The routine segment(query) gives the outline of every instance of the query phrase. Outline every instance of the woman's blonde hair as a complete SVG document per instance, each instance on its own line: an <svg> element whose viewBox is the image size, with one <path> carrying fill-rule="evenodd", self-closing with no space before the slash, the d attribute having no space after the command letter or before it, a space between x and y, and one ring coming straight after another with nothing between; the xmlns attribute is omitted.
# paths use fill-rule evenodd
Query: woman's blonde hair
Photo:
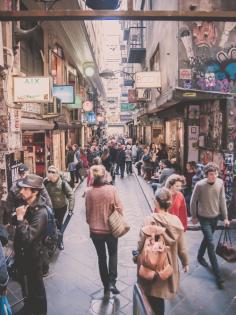
<svg viewBox="0 0 236 315"><path fill-rule="evenodd" d="M182 176L181 176L177 174L173 174L169 176L166 181L165 186L165 187L169 189L177 182L179 182L183 183L184 182Z"/></svg>
<svg viewBox="0 0 236 315"><path fill-rule="evenodd" d="M102 165L95 165L91 167L91 172L94 179L94 183L97 184L103 184L105 182L105 178L106 170L104 166Z"/></svg>

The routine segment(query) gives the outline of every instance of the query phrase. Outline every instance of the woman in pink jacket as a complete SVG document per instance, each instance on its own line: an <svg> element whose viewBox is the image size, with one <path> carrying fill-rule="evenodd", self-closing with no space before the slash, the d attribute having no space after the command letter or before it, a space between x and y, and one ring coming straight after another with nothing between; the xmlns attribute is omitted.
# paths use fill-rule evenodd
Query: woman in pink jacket
<svg viewBox="0 0 236 315"><path fill-rule="evenodd" d="M92 187L89 187L85 194L86 215L86 219L90 229L90 235L97 252L100 276L104 287L104 298L109 299L111 291L115 295L120 293L116 286L117 272L117 259L118 239L113 236L108 223L108 219L114 210L116 210L122 214L123 212L123 207L115 187L106 183L106 169L101 165L95 165L90 168L93 179ZM106 246L109 254L109 261L107 265Z"/></svg>

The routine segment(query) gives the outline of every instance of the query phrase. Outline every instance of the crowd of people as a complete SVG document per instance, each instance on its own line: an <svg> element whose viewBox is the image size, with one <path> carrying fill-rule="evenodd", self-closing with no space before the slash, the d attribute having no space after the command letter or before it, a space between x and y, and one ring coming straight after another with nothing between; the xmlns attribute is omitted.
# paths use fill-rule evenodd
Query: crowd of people
<svg viewBox="0 0 236 315"><path fill-rule="evenodd" d="M109 217L115 210L122 216L125 210L120 200L118 191L114 184L117 175L123 180L126 171L127 176L132 176L136 166L138 175L143 177L152 187L155 194L155 208L152 215L145 218L143 226L158 226L162 232L156 235L154 240L162 235L164 241L169 249L168 258L172 272L167 279L162 280L156 275L150 283L139 277L138 281L146 294L155 314L164 315L164 299L173 298L178 291L179 281L178 255L182 263L185 272L189 271L189 262L185 242L185 232L188 227L188 217L192 216L193 224L200 223L203 234L203 239L198 252L197 259L202 266L207 268L208 264L204 257L206 250L216 279L217 286L222 289L223 283L214 248L213 236L220 214L223 218L225 227L229 225L223 182L218 176L219 172L218 168L213 162L204 166L195 162L188 162L184 171L174 160L169 161L167 148L166 144L145 146L138 143L133 143L131 139L120 137L119 139L111 138L100 143L98 139L94 139L83 148L77 145L67 145L66 160L67 174L59 172L58 168L53 165L48 166L46 179L30 173L28 167L23 164L19 167L19 178L13 185L9 192L6 202L1 201L1 207L5 209L2 218L2 223L14 225L14 255L19 275L18 280L21 285L24 298L24 307L16 314L27 315L47 315L47 300L43 279L49 272L49 252L45 244L45 236L48 232L49 222L49 208L53 211L58 231L62 231L66 213L73 215L75 199L74 191L75 183L82 183L87 178L86 188L84 194L85 199L86 217L90 232L91 239L97 253L100 276L104 289L104 299L109 299L111 293L120 294L116 284L118 274L117 269L118 239L112 235L109 223ZM142 227L134 259L140 269L139 258L148 237ZM63 233L61 233L57 243L59 250L64 250Z"/></svg>

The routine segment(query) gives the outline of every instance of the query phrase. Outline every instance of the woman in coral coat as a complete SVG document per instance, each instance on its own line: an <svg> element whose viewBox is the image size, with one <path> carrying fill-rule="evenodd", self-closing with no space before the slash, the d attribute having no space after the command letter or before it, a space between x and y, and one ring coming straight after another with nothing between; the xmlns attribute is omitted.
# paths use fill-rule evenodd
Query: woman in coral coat
<svg viewBox="0 0 236 315"><path fill-rule="evenodd" d="M184 196L181 191L183 182L183 180L181 176L176 174L172 174L174 175L169 176L166 182L165 187L169 189L171 191L172 199L172 206L168 209L169 213L173 214L177 216L178 216L184 227L185 232L187 228L187 208Z"/></svg>

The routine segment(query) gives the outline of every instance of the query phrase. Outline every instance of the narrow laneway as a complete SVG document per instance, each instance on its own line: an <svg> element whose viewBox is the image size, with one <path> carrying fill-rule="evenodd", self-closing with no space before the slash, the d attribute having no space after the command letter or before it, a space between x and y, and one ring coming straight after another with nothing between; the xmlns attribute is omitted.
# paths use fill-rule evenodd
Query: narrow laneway
<svg viewBox="0 0 236 315"><path fill-rule="evenodd" d="M85 219L84 193L85 183L76 190L76 203L74 216L65 235L65 250L58 253L51 264L49 276L45 279L48 301L48 315L74 315L97 314L101 315L112 314L132 315L133 286L136 280L136 267L132 261L132 250L136 245L140 226L145 215L150 214L150 208L144 196L143 190L150 204L153 205L153 197L151 189L142 178L137 179L135 175L116 180L116 185L125 208L125 215L131 226L130 232L119 240L119 261L117 286L122 293L115 298L111 298L108 304L102 301L103 293L103 288L100 280L95 250L89 237L89 231ZM176 299L166 303L166 315L205 315L209 314L220 315L235 315L236 311L235 286L236 277L235 270L235 264L229 264L220 260L223 275L226 280L224 292L217 289L213 278L210 272L199 265L196 261L196 253L202 236L200 231L188 231L186 235L190 259L190 273L186 275L181 272L181 289ZM19 288L11 283L9 287L19 299ZM11 298L11 303L15 300Z"/></svg>

